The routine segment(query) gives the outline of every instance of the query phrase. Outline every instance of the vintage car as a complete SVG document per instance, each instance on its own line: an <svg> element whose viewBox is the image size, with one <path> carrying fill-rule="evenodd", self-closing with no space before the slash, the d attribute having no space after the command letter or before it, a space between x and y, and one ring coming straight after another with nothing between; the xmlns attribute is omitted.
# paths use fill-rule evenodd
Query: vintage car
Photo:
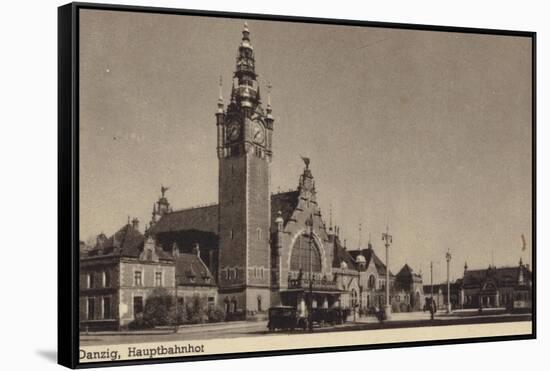
<svg viewBox="0 0 550 371"><path fill-rule="evenodd" d="M312 308L312 322L318 324L322 326L326 324L331 325L337 325L342 324L346 321L347 315L346 310L339 308Z"/></svg>
<svg viewBox="0 0 550 371"><path fill-rule="evenodd" d="M299 312L296 308L288 306L280 306L278 307L273 307L269 308L268 313L268 324L267 326L270 331L273 331L277 329L286 330L293 330L299 328L305 330L307 327L307 318L300 316Z"/></svg>

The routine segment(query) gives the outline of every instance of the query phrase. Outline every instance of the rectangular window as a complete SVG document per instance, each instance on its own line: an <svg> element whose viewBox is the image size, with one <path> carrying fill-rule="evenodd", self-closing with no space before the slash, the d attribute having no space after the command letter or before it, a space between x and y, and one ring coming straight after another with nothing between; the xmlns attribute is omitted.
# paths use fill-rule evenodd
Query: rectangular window
<svg viewBox="0 0 550 371"><path fill-rule="evenodd" d="M143 312L143 297L141 296L135 296L133 299L133 304L134 316L138 314L144 313Z"/></svg>
<svg viewBox="0 0 550 371"><path fill-rule="evenodd" d="M110 273L107 271L103 271L102 274L102 287L109 287L111 286L110 279Z"/></svg>
<svg viewBox="0 0 550 371"><path fill-rule="evenodd" d="M87 319L91 320L95 318L95 298L91 297L89 299L88 297L87 308Z"/></svg>
<svg viewBox="0 0 550 371"><path fill-rule="evenodd" d="M110 319L111 317L111 298L109 297L104 297L103 300L103 318L106 319Z"/></svg>
<svg viewBox="0 0 550 371"><path fill-rule="evenodd" d="M134 274L134 285L137 286L142 286L142 272L140 271L135 271Z"/></svg>
<svg viewBox="0 0 550 371"><path fill-rule="evenodd" d="M87 276L87 288L93 288L94 286L93 278L93 273L88 273Z"/></svg>
<svg viewBox="0 0 550 371"><path fill-rule="evenodd" d="M162 272L155 272L155 286L159 286L158 287L162 286Z"/></svg>
<svg viewBox="0 0 550 371"><path fill-rule="evenodd" d="M105 271L105 287L110 287L112 286L111 277L111 273L109 271Z"/></svg>

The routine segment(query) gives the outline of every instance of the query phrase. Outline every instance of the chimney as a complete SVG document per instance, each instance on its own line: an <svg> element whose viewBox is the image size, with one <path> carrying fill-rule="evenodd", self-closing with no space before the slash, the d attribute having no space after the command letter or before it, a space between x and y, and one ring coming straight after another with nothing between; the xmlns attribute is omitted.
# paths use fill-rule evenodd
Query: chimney
<svg viewBox="0 0 550 371"><path fill-rule="evenodd" d="M139 219L135 217L132 220L132 225L133 229L138 230L139 228Z"/></svg>

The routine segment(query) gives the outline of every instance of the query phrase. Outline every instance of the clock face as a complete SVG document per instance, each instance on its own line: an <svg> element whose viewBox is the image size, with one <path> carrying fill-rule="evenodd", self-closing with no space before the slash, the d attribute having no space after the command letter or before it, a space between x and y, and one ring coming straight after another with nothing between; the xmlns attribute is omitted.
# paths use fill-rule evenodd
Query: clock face
<svg viewBox="0 0 550 371"><path fill-rule="evenodd" d="M262 126L257 122L256 121L253 125L252 130L252 139L255 143L259 144L263 144L265 137L264 130Z"/></svg>
<svg viewBox="0 0 550 371"><path fill-rule="evenodd" d="M229 140L234 141L238 139L240 134L240 127L238 123L237 122L233 122L229 124L227 134Z"/></svg>

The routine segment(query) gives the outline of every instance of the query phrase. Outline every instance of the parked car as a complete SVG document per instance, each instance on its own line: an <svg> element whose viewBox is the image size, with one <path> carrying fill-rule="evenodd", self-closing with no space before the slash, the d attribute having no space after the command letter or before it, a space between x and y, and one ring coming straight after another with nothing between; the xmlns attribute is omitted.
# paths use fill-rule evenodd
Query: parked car
<svg viewBox="0 0 550 371"><path fill-rule="evenodd" d="M293 307L287 306L280 306L278 307L273 307L269 308L268 313L268 324L267 326L270 331L273 331L277 329L286 330L293 330L297 328L304 330L307 328L307 318L300 316L298 310Z"/></svg>
<svg viewBox="0 0 550 371"><path fill-rule="evenodd" d="M347 314L345 310L340 308L312 308L312 322L317 323L322 326L326 324L332 325L336 325L343 324L346 320Z"/></svg>

